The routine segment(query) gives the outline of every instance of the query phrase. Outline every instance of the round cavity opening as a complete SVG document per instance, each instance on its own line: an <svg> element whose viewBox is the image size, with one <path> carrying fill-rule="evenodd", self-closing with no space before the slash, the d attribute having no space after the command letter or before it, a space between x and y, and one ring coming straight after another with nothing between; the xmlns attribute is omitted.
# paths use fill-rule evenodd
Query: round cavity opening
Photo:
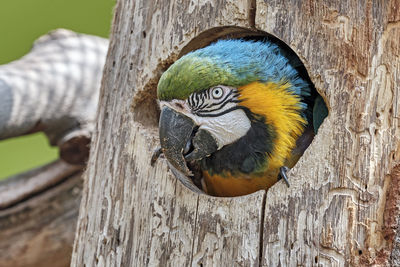
<svg viewBox="0 0 400 267"><path fill-rule="evenodd" d="M172 64L162 75L158 84L158 96L160 103L160 139L162 150L177 178L194 191L202 191L212 196L231 197L245 195L260 190L266 190L281 179L290 184L287 173L296 163L310 144L328 112L325 102L315 88L302 61L287 44L269 33L231 26L211 29L200 34L188 43L182 50L177 61Z"/></svg>

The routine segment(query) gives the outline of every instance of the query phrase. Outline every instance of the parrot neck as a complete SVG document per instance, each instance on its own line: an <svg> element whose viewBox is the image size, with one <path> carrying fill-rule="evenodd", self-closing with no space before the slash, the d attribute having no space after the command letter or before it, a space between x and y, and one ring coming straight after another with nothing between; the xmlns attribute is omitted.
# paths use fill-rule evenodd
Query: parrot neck
<svg viewBox="0 0 400 267"><path fill-rule="evenodd" d="M233 143L225 146L202 160L202 169L207 171L211 175L219 174L223 176L229 174L235 175L255 173L253 171L261 170L267 160L268 155L272 154L274 146L272 141L276 139L276 133L272 127L265 123L265 118L261 116L253 114L248 109L243 108L251 123L251 127L245 135Z"/></svg>
<svg viewBox="0 0 400 267"><path fill-rule="evenodd" d="M265 118L265 123L271 127L275 133L275 138L273 141L273 148L269 156L268 163L265 167L269 170L279 168L284 165L286 160L290 158L292 150L295 148L298 137L302 135L305 126L307 122L303 115L306 105L301 102L301 96L297 95L293 89L291 84L283 81L278 83L272 82L264 83L254 82L239 88L241 105L248 108L252 113L257 114Z"/></svg>
<svg viewBox="0 0 400 267"><path fill-rule="evenodd" d="M286 83L265 83L254 82L250 84L239 88L240 96L240 105L246 113L251 122L251 127L246 134L234 143L224 147L202 161L203 168L210 176L217 175L221 176L232 175L236 177L263 177L270 174L276 177L277 171L290 158L293 148L295 148L297 139L302 133L307 121L303 118L302 113L304 107L301 102L301 98L290 90L290 84Z"/></svg>

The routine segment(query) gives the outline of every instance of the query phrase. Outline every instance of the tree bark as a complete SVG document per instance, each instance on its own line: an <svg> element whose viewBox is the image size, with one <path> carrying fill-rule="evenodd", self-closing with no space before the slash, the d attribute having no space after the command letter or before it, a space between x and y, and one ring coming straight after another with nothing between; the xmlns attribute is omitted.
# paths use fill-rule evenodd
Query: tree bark
<svg viewBox="0 0 400 267"><path fill-rule="evenodd" d="M0 183L0 267L52 266L57 267L67 266L70 262L73 240L81 195L82 182L81 177L81 167L71 165L59 161L48 165L8 179Z"/></svg>
<svg viewBox="0 0 400 267"><path fill-rule="evenodd" d="M99 113L89 161L71 266L344 266L376 265L385 266L399 262L398 236L400 151L399 105L400 63L400 7L397 1L374 2L370 1L255 1L144 1L120 0L116 7L110 50L106 63L101 92ZM182 54L205 45L219 38L233 38L266 33L279 37L296 52L304 63L314 84L328 104L330 113L312 144L290 173L291 188L280 181L267 192L261 191L239 198L217 198L193 192L182 185L171 173L164 158L153 167L149 166L152 152L158 145L156 86L161 73Z"/></svg>

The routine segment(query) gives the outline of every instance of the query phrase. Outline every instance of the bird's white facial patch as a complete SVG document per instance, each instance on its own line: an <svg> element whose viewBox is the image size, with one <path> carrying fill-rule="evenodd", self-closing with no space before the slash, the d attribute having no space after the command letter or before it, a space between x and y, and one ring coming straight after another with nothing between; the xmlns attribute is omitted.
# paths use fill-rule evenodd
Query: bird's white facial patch
<svg viewBox="0 0 400 267"><path fill-rule="evenodd" d="M239 100L238 99L239 93L236 88L222 85L218 85L205 90L191 94L186 101L186 105L189 106L191 113L189 117L193 119L200 129L207 130L215 139L217 141L218 149L220 149L224 146L232 143L236 141L247 133L251 126L250 121L244 111L238 107Z"/></svg>
<svg viewBox="0 0 400 267"><path fill-rule="evenodd" d="M241 109L236 109L229 112L219 116L215 117L201 117L194 115L189 116L200 126L199 129L203 129L208 131L215 139L217 141L218 149L220 149L224 146L232 143L236 141L247 133L251 126L251 123L244 111Z"/></svg>
<svg viewBox="0 0 400 267"><path fill-rule="evenodd" d="M201 129L207 130L214 138L217 141L218 149L220 149L224 146L232 143L236 141L247 133L251 126L251 122L244 111L238 107L238 92L236 88L220 85L219 85L197 93L191 94L186 101L182 100L173 100L168 102L162 101L160 103L161 108L166 105L191 118L199 127Z"/></svg>

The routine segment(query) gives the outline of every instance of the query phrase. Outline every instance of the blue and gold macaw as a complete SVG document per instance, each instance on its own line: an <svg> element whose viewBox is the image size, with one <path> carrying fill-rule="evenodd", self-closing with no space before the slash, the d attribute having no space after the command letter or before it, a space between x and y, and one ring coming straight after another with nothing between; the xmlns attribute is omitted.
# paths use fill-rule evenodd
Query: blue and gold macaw
<svg viewBox="0 0 400 267"><path fill-rule="evenodd" d="M285 177L285 168L293 166L310 143L317 129L328 113L323 101L309 82L300 75L298 69L276 44L266 41L236 40L221 40L213 44L185 55L175 62L160 78L157 94L161 106L160 127L160 140L163 153L172 165L186 175L191 173L186 163L197 163L201 170L203 178L203 189L209 194L219 196L239 196L271 187L281 175ZM314 105L318 97L318 104Z"/></svg>

